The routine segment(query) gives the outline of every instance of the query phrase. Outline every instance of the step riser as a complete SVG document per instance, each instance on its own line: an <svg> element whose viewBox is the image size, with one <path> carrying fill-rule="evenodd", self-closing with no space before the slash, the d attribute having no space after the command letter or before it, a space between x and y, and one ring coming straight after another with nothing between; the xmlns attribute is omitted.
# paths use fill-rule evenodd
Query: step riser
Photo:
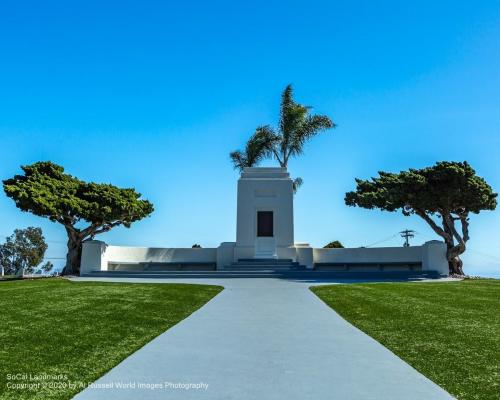
<svg viewBox="0 0 500 400"><path fill-rule="evenodd" d="M255 266L270 265L278 267L281 267L299 265L299 263L297 262L295 263L275 263L277 264L269 263L232 263L229 265L236 266Z"/></svg>
<svg viewBox="0 0 500 400"><path fill-rule="evenodd" d="M288 266L299 265L299 262L278 263L262 262L254 263L250 262L234 262L229 265L236 265L234 266L243 265L257 266L264 265L283 266Z"/></svg>
<svg viewBox="0 0 500 400"><path fill-rule="evenodd" d="M232 266L228 266L223 268L225 269L223 270L252 270L267 269L280 270L284 271L291 270L302 269L300 266L286 267L264 266L236 266L238 267Z"/></svg>
<svg viewBox="0 0 500 400"><path fill-rule="evenodd" d="M292 271L306 269L304 268L295 267L291 268L275 268L271 266L267 266L269 267L226 267L220 270L231 271L253 271L264 270L285 271Z"/></svg>
<svg viewBox="0 0 500 400"><path fill-rule="evenodd" d="M278 262L276 263L283 262L288 263L293 262L293 259L287 259L259 258L242 258L237 260L239 261L237 262L269 262L273 263Z"/></svg>
<svg viewBox="0 0 500 400"><path fill-rule="evenodd" d="M230 265L223 267L226 269L259 269L263 268L268 269L275 269L284 270L300 268L303 267L298 264L294 265L285 266L269 265Z"/></svg>
<svg viewBox="0 0 500 400"><path fill-rule="evenodd" d="M272 271L277 272L284 273L292 271L296 271L303 270L298 268L290 269L285 269L265 268L225 268L220 270L220 271L241 272L249 271L247 272L267 271Z"/></svg>
<svg viewBox="0 0 500 400"><path fill-rule="evenodd" d="M217 274L224 271L237 272L248 272L269 271L280 272L299 271L306 270L306 268L283 268L285 269L271 267L265 268L258 267L250 268L235 268L227 267L218 271L212 270L203 271L201 270L136 270L120 270L96 272L97 273L129 274L180 274L201 274L199 273Z"/></svg>
<svg viewBox="0 0 500 400"><path fill-rule="evenodd" d="M237 261L239 262L234 262L230 264L250 264L254 265L265 264L282 265L295 264L295 262L294 261L286 262L279 262L274 263L269 261L254 261L256 262L248 261Z"/></svg>
<svg viewBox="0 0 500 400"><path fill-rule="evenodd" d="M273 264L277 265L284 264L289 264L296 263L292 261L288 262L280 262L262 261L254 261L256 262L248 261L240 261L236 262L233 262L233 264Z"/></svg>

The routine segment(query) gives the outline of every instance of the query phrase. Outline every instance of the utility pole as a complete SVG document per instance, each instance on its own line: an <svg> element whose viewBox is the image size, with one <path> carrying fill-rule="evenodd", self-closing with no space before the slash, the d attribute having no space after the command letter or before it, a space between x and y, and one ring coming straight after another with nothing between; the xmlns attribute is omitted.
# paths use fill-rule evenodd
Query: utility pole
<svg viewBox="0 0 500 400"><path fill-rule="evenodd" d="M403 247L410 247L409 238L413 238L414 236L415 231L406 229L406 230L399 232L402 238L406 239L405 240Z"/></svg>

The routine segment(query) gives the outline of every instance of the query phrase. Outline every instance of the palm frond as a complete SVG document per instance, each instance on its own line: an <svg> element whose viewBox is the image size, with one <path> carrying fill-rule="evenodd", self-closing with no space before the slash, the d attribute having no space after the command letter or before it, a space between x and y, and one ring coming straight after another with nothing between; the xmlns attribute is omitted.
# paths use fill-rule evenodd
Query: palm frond
<svg viewBox="0 0 500 400"><path fill-rule="evenodd" d="M279 122L280 132L282 139L280 145L280 150L281 156L285 165L287 164L288 154L289 147L293 140L294 133L307 115L309 107L296 103L293 98L293 89L291 85L287 85L282 94L282 99L280 109L280 120Z"/></svg>
<svg viewBox="0 0 500 400"><path fill-rule="evenodd" d="M241 172L244 168L248 166L248 164L247 160L245 156L241 151L237 150L230 153L230 157L233 163L234 168L240 170Z"/></svg>
<svg viewBox="0 0 500 400"><path fill-rule="evenodd" d="M299 177L298 177L294 179L292 184L293 190L293 192L295 195L300 186L302 186L303 182L303 179Z"/></svg>
<svg viewBox="0 0 500 400"><path fill-rule="evenodd" d="M299 133L307 138L311 137L320 132L324 130L337 127L336 125L328 116L324 115L312 115L306 117L302 125L299 130Z"/></svg>
<svg viewBox="0 0 500 400"><path fill-rule="evenodd" d="M272 155L274 146L279 139L272 128L268 125L264 126L258 127L246 144L244 152L240 151L235 151L229 154L235 168L241 171L246 167L252 167L257 165L263 159Z"/></svg>
<svg viewBox="0 0 500 400"><path fill-rule="evenodd" d="M302 154L304 146L307 140L321 132L327 129L335 128L336 124L328 117L324 115L308 115L297 128L289 145L289 154L294 156Z"/></svg>

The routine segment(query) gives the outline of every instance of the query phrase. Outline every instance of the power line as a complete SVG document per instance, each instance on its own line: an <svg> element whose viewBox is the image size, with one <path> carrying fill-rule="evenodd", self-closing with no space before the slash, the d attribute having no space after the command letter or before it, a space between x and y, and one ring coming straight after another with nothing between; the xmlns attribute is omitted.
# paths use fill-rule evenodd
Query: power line
<svg viewBox="0 0 500 400"><path fill-rule="evenodd" d="M370 244L362 247L366 247L366 248L374 246L378 244L386 242L396 237L399 234L394 234L391 236L386 238Z"/></svg>
<svg viewBox="0 0 500 400"><path fill-rule="evenodd" d="M405 238L404 248L405 247L410 247L409 238L413 238L415 234L419 233L413 230L406 229L406 230L396 233L390 236L372 243L368 245L362 247L368 248L391 240L397 237L398 236Z"/></svg>
<svg viewBox="0 0 500 400"><path fill-rule="evenodd" d="M466 246L466 253L467 251L470 252L475 253L484 257L487 257L493 259L497 261L500 261L500 256L493 255L476 250L473 248L468 247L470 246ZM420 235L428 239L435 240L436 240L436 238L422 233L420 232L415 231L415 235L416 234Z"/></svg>
<svg viewBox="0 0 500 400"><path fill-rule="evenodd" d="M436 237L433 237L423 233L417 231L413 231L414 233L415 234L423 236L425 238L432 240L436 240Z"/></svg>

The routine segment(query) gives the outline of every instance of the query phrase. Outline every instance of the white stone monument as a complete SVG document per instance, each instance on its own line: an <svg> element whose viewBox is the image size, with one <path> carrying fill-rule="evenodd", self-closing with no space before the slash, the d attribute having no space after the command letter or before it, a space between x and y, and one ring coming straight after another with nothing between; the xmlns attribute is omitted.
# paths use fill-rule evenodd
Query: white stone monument
<svg viewBox="0 0 500 400"><path fill-rule="evenodd" d="M238 183L237 206L237 228L235 252L235 260L251 258L295 258L293 215L293 183L286 168L261 168L244 168Z"/></svg>
<svg viewBox="0 0 500 400"><path fill-rule="evenodd" d="M293 182L285 168L270 168L256 167L244 169L238 181L237 198L237 223L236 242L224 242L216 248L150 248L115 246L99 241L87 241L83 243L81 267L80 271L82 275L98 272L143 271L153 268L157 270L172 270L177 274L180 267L198 271L202 268L228 271L234 276L239 273L238 268L242 268L241 274L247 274L249 269L274 268L278 265L296 268L290 261L296 262L300 267L336 272L359 271L369 272L378 271L397 271L436 272L441 275L448 275L448 263L446 257L446 245L438 241L427 242L423 246L371 248L312 248L308 243L294 244L293 199ZM267 259L279 259L280 261L264 261Z"/></svg>

